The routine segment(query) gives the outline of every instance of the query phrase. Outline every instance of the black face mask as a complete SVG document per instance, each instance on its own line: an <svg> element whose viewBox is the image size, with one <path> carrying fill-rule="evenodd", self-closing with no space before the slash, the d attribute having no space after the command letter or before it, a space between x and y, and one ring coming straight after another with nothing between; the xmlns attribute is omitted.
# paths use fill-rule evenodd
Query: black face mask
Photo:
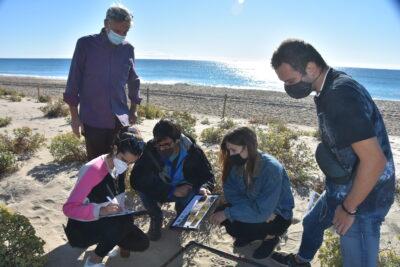
<svg viewBox="0 0 400 267"><path fill-rule="evenodd" d="M298 82L298 83L290 85L284 85L284 88L286 92L289 96L293 98L298 99L304 98L310 95L312 91L312 83L301 81Z"/></svg>
<svg viewBox="0 0 400 267"><path fill-rule="evenodd" d="M298 83L290 85L284 85L284 88L286 92L289 96L293 98L298 99L304 98L310 95L313 90L312 87L313 83L321 76L322 72L322 70L317 77L311 82L305 82L301 80Z"/></svg>
<svg viewBox="0 0 400 267"><path fill-rule="evenodd" d="M174 147L166 149L165 149L161 151L162 150L158 150L159 153L163 159L167 159L172 156L175 151Z"/></svg>
<svg viewBox="0 0 400 267"><path fill-rule="evenodd" d="M236 155L231 155L229 158L230 163L237 166L243 166L247 161L247 159L243 159L240 155L241 154L234 154Z"/></svg>

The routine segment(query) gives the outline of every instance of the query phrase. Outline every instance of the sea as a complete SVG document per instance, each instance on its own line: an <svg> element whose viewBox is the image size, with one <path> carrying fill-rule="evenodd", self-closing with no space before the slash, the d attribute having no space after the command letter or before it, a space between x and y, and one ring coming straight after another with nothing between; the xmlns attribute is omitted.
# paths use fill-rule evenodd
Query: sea
<svg viewBox="0 0 400 267"><path fill-rule="evenodd" d="M135 63L137 72L143 82L149 83L172 84L184 83L185 84L206 86L225 87L236 89L255 89L264 90L283 91L283 84L277 78L274 72L267 61L263 62L239 61L216 61L194 60L150 59L137 59ZM391 100L400 101L400 70L386 69L379 69L348 67L340 67L334 67L343 71L350 75L364 86L370 93L374 99ZM35 77L55 79L66 79L68 75L71 59L11 59L0 59L0 76L12 76Z"/></svg>

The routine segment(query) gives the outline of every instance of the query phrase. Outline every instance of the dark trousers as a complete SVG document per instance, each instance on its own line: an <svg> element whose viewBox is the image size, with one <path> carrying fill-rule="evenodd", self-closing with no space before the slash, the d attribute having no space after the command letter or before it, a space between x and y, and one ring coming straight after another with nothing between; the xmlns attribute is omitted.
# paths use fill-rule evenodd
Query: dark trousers
<svg viewBox="0 0 400 267"><path fill-rule="evenodd" d="M147 210L150 217L155 219L162 220L163 216L161 208L162 203L159 202L148 195L144 193L140 192L138 192L143 204L143 205L146 209ZM194 189L189 192L187 196L183 197L176 197L174 196L170 199L165 202L175 202L175 210L178 216L180 214L193 197L195 195L198 193L199 189Z"/></svg>
<svg viewBox="0 0 400 267"><path fill-rule="evenodd" d="M291 220L285 220L281 215L276 215L275 219L269 222L255 223L248 223L237 221L231 221L227 219L220 224L225 226L227 233L236 239L240 239L249 241L260 240L264 240L266 236L270 235L275 236L281 236L284 234L291 224ZM217 208L216 211L220 211L225 209L229 205L224 205L224 206Z"/></svg>
<svg viewBox="0 0 400 267"><path fill-rule="evenodd" d="M113 142L118 132L122 127L122 125L116 117L115 121L115 125L116 125L114 129L98 128L92 127L84 123L84 134L88 159L89 161L101 155L109 153L111 152Z"/></svg>
<svg viewBox="0 0 400 267"><path fill-rule="evenodd" d="M72 247L86 248L92 245L97 244L95 251L96 255L103 257L105 256L117 245L124 249L131 251L145 251L149 246L149 241L147 235L142 232L138 227L133 224L132 216L126 215L128 216L120 216L103 218L96 221L88 222L83 222L69 219L65 231L69 242Z"/></svg>

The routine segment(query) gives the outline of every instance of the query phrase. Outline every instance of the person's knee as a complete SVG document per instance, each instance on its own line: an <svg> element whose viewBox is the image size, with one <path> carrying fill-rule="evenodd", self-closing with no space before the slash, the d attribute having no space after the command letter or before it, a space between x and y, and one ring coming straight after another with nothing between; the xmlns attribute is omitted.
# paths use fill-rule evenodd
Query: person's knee
<svg viewBox="0 0 400 267"><path fill-rule="evenodd" d="M140 252L144 251L148 249L150 245L150 242L147 236L145 234L141 239L136 242L135 241L135 245L133 249L135 251Z"/></svg>

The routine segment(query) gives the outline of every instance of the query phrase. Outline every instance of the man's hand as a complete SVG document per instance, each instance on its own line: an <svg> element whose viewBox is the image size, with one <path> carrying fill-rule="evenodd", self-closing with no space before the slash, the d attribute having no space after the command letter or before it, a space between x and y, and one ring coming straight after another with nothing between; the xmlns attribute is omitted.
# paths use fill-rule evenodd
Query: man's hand
<svg viewBox="0 0 400 267"><path fill-rule="evenodd" d="M118 204L110 204L108 205L100 208L100 216L105 216L113 214L118 212L122 210Z"/></svg>
<svg viewBox="0 0 400 267"><path fill-rule="evenodd" d="M226 217L224 211L221 211L217 212L210 216L210 221L212 224L219 225L224 221L226 220Z"/></svg>
<svg viewBox="0 0 400 267"><path fill-rule="evenodd" d="M80 120L78 116L73 116L75 117L71 117L71 127L74 134L79 138L80 138L81 133L84 134L84 129L83 125Z"/></svg>
<svg viewBox="0 0 400 267"><path fill-rule="evenodd" d="M132 126L132 124L136 124L138 116L138 115L136 111L136 106L135 108L131 107L129 114L129 122Z"/></svg>
<svg viewBox="0 0 400 267"><path fill-rule="evenodd" d="M185 185L179 186L177 187L174 192L174 196L177 197L183 197L187 196L190 191L192 190L192 186L187 184L183 184Z"/></svg>
<svg viewBox="0 0 400 267"><path fill-rule="evenodd" d="M211 193L208 189L207 189L202 187L201 189L200 187L199 194L205 196L212 194Z"/></svg>
<svg viewBox="0 0 400 267"><path fill-rule="evenodd" d="M356 217L345 212L341 206L340 204L336 209L333 221L333 223L337 233L340 235L345 235L348 230L352 225L354 222L355 218Z"/></svg>

